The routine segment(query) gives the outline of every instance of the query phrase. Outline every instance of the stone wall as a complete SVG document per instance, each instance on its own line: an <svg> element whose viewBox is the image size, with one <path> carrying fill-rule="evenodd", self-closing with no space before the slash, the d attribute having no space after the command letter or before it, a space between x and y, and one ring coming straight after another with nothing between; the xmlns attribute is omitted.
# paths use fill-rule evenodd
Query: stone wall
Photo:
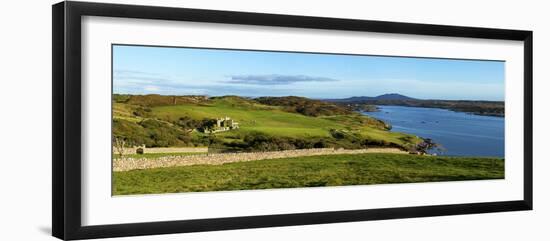
<svg viewBox="0 0 550 241"><path fill-rule="evenodd" d="M158 147L154 148L144 148L144 153L207 153L208 151L208 147ZM137 147L130 147L124 148L123 154L125 155L132 154L136 154L136 150L140 147L135 146ZM113 151L115 155L118 155L117 150L114 146Z"/></svg>
<svg viewBox="0 0 550 241"><path fill-rule="evenodd" d="M218 165L226 163L260 160L297 157L304 156L330 155L339 154L383 153L400 153L407 154L407 152L394 148L375 148L351 150L327 148L321 148L317 149L310 149L292 150L269 152L237 153L202 154L182 156L166 156L153 159L141 158L131 158L127 157L117 158L113 159L113 171L125 171L139 169L144 169L164 167L184 166L204 164L211 165Z"/></svg>

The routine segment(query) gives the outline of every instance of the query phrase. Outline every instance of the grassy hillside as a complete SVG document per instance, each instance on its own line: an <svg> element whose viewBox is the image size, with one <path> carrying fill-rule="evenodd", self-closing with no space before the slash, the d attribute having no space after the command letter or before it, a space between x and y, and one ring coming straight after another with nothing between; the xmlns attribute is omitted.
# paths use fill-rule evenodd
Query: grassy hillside
<svg viewBox="0 0 550 241"><path fill-rule="evenodd" d="M392 146L404 148L410 148L421 140L417 137L400 133L389 132L385 123L359 114L347 111L342 112L332 104L320 104L315 101L315 108L304 113L288 108L287 101L275 101L273 98L269 99L269 105L263 104L258 101L234 96L207 98L192 96L187 97L165 96L125 96L115 96L114 111L114 135L129 139L134 145L145 144L149 146L218 146L237 149L255 148L260 146L266 150L320 147L332 147L359 148L367 146ZM196 127L213 119L227 116L239 123L239 129L211 134L205 134L197 131ZM251 142L264 141L253 148ZM300 103L308 103L305 98L299 98ZM280 102L282 106L276 105Z"/></svg>
<svg viewBox="0 0 550 241"><path fill-rule="evenodd" d="M347 108L330 103L318 100L314 100L302 97L292 96L287 97L264 97L256 98L255 100L263 104L273 106L278 106L283 107L286 111L290 112L299 113L308 116L320 116L341 115L345 115L353 113Z"/></svg>
<svg viewBox="0 0 550 241"><path fill-rule="evenodd" d="M504 179L504 160L495 158L462 158L423 156L396 154L356 154L354 155L338 155L305 157L231 163L220 165L202 165L141 170L114 173L114 195L161 193L194 192L226 190L239 190L325 186L357 185L391 183L402 183L444 181L494 179Z"/></svg>

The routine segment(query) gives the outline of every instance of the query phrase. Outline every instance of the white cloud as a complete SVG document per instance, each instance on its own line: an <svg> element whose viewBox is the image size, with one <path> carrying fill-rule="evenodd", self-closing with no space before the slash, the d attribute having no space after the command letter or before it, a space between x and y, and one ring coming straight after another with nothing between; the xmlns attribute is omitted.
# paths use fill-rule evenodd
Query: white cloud
<svg viewBox="0 0 550 241"><path fill-rule="evenodd" d="M147 85L146 87L145 85L143 89L146 91L159 91L160 89L160 87L152 85Z"/></svg>
<svg viewBox="0 0 550 241"><path fill-rule="evenodd" d="M229 76L231 79L224 82L229 83L251 84L256 85L286 85L294 83L305 82L333 82L338 80L330 78L324 77L311 76L303 75L288 75L271 74L267 75L233 75Z"/></svg>

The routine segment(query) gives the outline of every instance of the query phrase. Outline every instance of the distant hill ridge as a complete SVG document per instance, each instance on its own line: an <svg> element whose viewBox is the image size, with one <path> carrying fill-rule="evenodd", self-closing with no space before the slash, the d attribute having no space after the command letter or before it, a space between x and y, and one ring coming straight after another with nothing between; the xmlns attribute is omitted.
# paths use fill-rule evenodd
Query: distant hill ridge
<svg viewBox="0 0 550 241"><path fill-rule="evenodd" d="M113 99L115 102L149 107L175 105L188 104L207 104L215 100L221 100L233 104L237 104L243 106L253 106L257 104L261 104L269 106L279 106L288 112L298 113L308 116L320 116L343 115L350 114L350 111L360 109L365 110L377 105L390 105L414 107L419 107L440 108L480 115L504 117L504 101L455 100L418 99L395 93L390 93L374 97L360 96L338 99L311 99L304 97L293 96L275 97L260 97L222 96L211 97L202 95L186 95L180 96L172 95L168 96L155 94L143 95L114 94Z"/></svg>
<svg viewBox="0 0 550 241"><path fill-rule="evenodd" d="M365 101L382 100L417 100L417 99L403 95L396 93L388 93L390 94L385 94L373 97L365 96L356 96L347 98L337 99L325 99L325 101L336 102L361 102Z"/></svg>
<svg viewBox="0 0 550 241"><path fill-rule="evenodd" d="M468 100L448 100L426 99L417 99L395 93L391 93L372 97L365 97L367 96L345 98L341 99L326 99L323 101L334 103L345 106L349 106L360 110L367 111L367 109L373 109L372 106L385 105L404 106L413 107L441 108L455 111L464 112L479 115L504 117L504 101L490 101Z"/></svg>

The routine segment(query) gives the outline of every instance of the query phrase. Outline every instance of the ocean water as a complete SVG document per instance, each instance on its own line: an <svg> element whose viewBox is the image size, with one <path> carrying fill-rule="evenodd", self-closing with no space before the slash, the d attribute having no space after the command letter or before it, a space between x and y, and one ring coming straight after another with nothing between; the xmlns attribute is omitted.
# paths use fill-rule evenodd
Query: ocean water
<svg viewBox="0 0 550 241"><path fill-rule="evenodd" d="M436 108L426 108L395 106L379 106L381 111L377 112L364 112L363 114L382 120L392 125L392 131L413 134L425 138L430 138L435 142L443 146L444 151L438 154L449 156L481 156L504 157L504 132L505 128L504 123L505 118L488 116L482 116Z"/></svg>

